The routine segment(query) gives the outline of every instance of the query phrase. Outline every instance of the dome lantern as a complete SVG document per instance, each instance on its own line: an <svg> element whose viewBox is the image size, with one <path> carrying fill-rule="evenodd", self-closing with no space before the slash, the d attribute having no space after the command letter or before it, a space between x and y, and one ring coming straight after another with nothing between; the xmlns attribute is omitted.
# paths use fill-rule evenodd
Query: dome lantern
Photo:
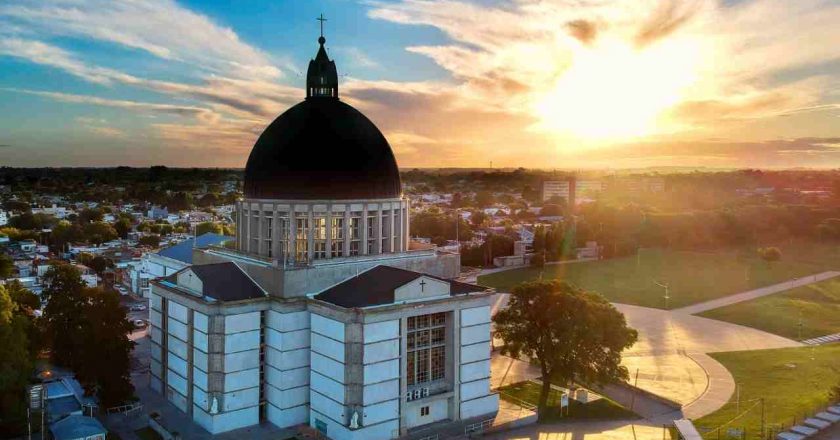
<svg viewBox="0 0 840 440"><path fill-rule="evenodd" d="M320 46L315 58L310 61L307 72L306 86L307 92L307 98L317 97L338 98L338 77L335 62L329 59L324 46L326 40L323 35L323 22L327 20L322 15L317 19L321 25L321 34L318 40Z"/></svg>

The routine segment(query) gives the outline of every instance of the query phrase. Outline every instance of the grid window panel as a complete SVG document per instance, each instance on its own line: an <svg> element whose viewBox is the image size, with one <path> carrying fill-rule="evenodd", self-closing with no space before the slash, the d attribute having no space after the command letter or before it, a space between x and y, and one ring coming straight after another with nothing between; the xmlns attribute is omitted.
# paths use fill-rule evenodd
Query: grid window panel
<svg viewBox="0 0 840 440"><path fill-rule="evenodd" d="M431 353L431 380L433 381L443 379L445 376L445 347L441 346L432 348Z"/></svg>
<svg viewBox="0 0 840 440"><path fill-rule="evenodd" d="M415 353L411 352L407 354L407 385L415 385Z"/></svg>
<svg viewBox="0 0 840 440"><path fill-rule="evenodd" d="M443 344L445 341L445 328L436 328L432 329L431 334L431 344L435 345L439 344Z"/></svg>
<svg viewBox="0 0 840 440"><path fill-rule="evenodd" d="M416 352L417 357L416 380L417 383L424 383L430 381L429 377L430 373L429 369L430 365L430 354L428 350L420 350Z"/></svg>

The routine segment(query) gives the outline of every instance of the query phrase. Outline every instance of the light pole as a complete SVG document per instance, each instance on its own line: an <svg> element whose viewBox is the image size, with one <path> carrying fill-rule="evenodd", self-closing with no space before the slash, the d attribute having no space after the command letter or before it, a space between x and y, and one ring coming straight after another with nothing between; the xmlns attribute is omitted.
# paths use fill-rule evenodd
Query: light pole
<svg viewBox="0 0 840 440"><path fill-rule="evenodd" d="M664 297L665 301L665 309L668 310L669 306L669 301L670 297L669 292L669 284L664 284L660 283L655 280L653 280L654 284L655 284L665 289L665 293Z"/></svg>
<svg viewBox="0 0 840 440"><path fill-rule="evenodd" d="M456 208L455 212L456 228L456 240L458 252L459 255L460 253L460 249L459 230L459 226L460 220L459 209Z"/></svg>

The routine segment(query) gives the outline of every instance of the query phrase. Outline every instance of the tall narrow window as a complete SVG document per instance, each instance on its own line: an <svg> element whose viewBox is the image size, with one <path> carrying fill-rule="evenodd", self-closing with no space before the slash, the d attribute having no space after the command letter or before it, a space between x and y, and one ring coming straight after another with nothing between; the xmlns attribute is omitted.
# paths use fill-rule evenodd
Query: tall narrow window
<svg viewBox="0 0 840 440"><path fill-rule="evenodd" d="M327 231L326 218L323 216L317 216L313 218L313 225L312 230L314 237L313 246L314 244L313 255L313 259L321 259L326 258L326 235Z"/></svg>
<svg viewBox="0 0 840 440"><path fill-rule="evenodd" d="M344 213L334 213L331 222L331 237L332 237L330 253L333 258L342 256L345 237L344 236L344 218L338 216Z"/></svg>
<svg viewBox="0 0 840 440"><path fill-rule="evenodd" d="M309 228L308 213L297 213L295 218L296 224L295 249L295 260L299 262L307 261L308 257L308 238Z"/></svg>

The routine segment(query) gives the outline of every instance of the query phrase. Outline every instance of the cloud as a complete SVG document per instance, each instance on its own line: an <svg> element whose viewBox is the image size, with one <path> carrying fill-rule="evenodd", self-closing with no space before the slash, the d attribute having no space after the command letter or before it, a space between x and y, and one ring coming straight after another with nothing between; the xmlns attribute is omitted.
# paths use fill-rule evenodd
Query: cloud
<svg viewBox="0 0 840 440"><path fill-rule="evenodd" d="M651 14L649 18L638 31L634 39L637 46L644 47L673 33L686 24L699 12L701 1L662 0L656 10Z"/></svg>
<svg viewBox="0 0 840 440"><path fill-rule="evenodd" d="M24 93L43 97L63 102L81 104L88 104L125 109L143 112L160 113L181 116L190 116L199 117L205 119L214 119L214 111L202 107L152 103L127 100L119 100L102 98L93 96L23 89L3 88L1 90L20 93Z"/></svg>
<svg viewBox="0 0 840 440"><path fill-rule="evenodd" d="M0 38L0 55L10 56L25 59L35 63L58 68L92 83L103 84L110 84L114 78L122 75L114 70L96 67L91 67L76 58L70 53L60 48L38 41L15 38Z"/></svg>
<svg viewBox="0 0 840 440"><path fill-rule="evenodd" d="M570 35L585 44L591 44L596 39L598 31L597 24L591 21L581 19L571 21L566 24L566 28Z"/></svg>
<svg viewBox="0 0 840 440"><path fill-rule="evenodd" d="M30 36L49 35L78 37L107 42L132 49L140 50L162 59L177 61L211 71L240 77L279 78L282 72L274 66L267 54L242 41L232 29L219 25L207 17L189 10L170 0L124 1L99 0L75 1L68 0L24 1L13 4L0 5L0 16L12 23L23 27Z"/></svg>
<svg viewBox="0 0 840 440"><path fill-rule="evenodd" d="M123 130L117 128L111 127L94 126L88 128L92 133L106 137L117 138L123 138L127 136L127 133Z"/></svg>

